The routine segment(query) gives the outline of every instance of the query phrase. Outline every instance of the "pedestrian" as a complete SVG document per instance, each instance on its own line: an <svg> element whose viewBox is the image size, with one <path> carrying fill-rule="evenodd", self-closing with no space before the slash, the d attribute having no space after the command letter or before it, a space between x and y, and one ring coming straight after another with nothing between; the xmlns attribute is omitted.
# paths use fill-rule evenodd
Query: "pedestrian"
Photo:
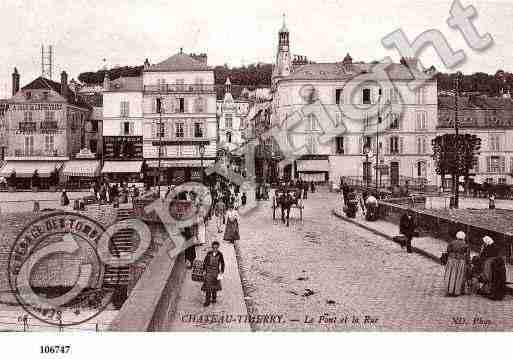
<svg viewBox="0 0 513 359"><path fill-rule="evenodd" d="M198 226L197 224L192 226L186 227L180 231L185 240L184 246L185 246L184 254L186 262L187 268L191 269L194 261L196 258L196 243Z"/></svg>
<svg viewBox="0 0 513 359"><path fill-rule="evenodd" d="M224 201L220 200L218 200L216 204L215 211L216 221L217 225L218 233L222 233L222 226L225 222L225 213L226 207Z"/></svg>
<svg viewBox="0 0 513 359"><path fill-rule="evenodd" d="M61 195L61 206L68 206L70 203L70 201L67 194L65 189L63 189Z"/></svg>
<svg viewBox="0 0 513 359"><path fill-rule="evenodd" d="M491 193L489 196L489 208L490 210L494 210L496 208L495 205L495 197L494 193Z"/></svg>
<svg viewBox="0 0 513 359"><path fill-rule="evenodd" d="M311 181L310 184L311 188L311 192L314 193L315 191L315 186L314 181Z"/></svg>
<svg viewBox="0 0 513 359"><path fill-rule="evenodd" d="M208 306L212 303L216 303L217 299L217 292L222 289L221 280L225 270L225 264L223 254L219 250L220 245L218 241L212 241L212 249L206 255L203 262L204 280L201 290L205 292L205 300L204 307Z"/></svg>
<svg viewBox="0 0 513 359"><path fill-rule="evenodd" d="M405 243L408 253L412 253L412 249L411 245L412 239L415 234L415 227L416 229L415 222L413 216L413 211L409 208L404 215L400 218L400 233L406 237ZM401 245L404 246L404 244Z"/></svg>
<svg viewBox="0 0 513 359"><path fill-rule="evenodd" d="M247 197L246 192L243 192L241 198L241 205L244 206L246 205L247 201Z"/></svg>
<svg viewBox="0 0 513 359"><path fill-rule="evenodd" d="M306 200L308 197L308 189L309 185L308 182L305 181L303 184L303 198Z"/></svg>
<svg viewBox="0 0 513 359"><path fill-rule="evenodd" d="M464 288L466 280L467 268L469 261L469 256L470 252L469 247L465 241L466 235L462 230L456 233L456 238L447 245L447 262L444 276L444 280L447 296L458 296L464 293Z"/></svg>
<svg viewBox="0 0 513 359"><path fill-rule="evenodd" d="M233 243L238 240L240 240L239 228L239 224L240 218L237 212L232 205L228 210L226 214L226 226L224 236L224 240Z"/></svg>
<svg viewBox="0 0 513 359"><path fill-rule="evenodd" d="M481 285L477 292L480 294L494 300L501 300L504 298L506 289L506 270L505 263L501 255L499 247L490 236L485 236L483 239L484 246L478 258L476 258L477 280Z"/></svg>

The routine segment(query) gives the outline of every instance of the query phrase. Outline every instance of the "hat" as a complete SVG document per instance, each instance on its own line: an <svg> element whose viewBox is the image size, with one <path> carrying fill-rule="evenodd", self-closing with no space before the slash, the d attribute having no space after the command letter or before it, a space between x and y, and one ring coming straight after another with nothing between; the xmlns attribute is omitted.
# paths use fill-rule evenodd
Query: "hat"
<svg viewBox="0 0 513 359"><path fill-rule="evenodd" d="M486 237L482 237L484 238L482 239L485 244L486 245L488 246L493 244L494 242L492 238L488 236L484 236Z"/></svg>
<svg viewBox="0 0 513 359"><path fill-rule="evenodd" d="M460 240L464 240L466 237L465 233L462 231L458 231L456 234L456 238Z"/></svg>

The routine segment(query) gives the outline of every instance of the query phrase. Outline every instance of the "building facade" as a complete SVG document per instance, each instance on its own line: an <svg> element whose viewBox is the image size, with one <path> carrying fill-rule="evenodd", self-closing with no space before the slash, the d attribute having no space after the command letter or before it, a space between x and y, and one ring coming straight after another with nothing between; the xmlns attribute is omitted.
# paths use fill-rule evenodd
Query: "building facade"
<svg viewBox="0 0 513 359"><path fill-rule="evenodd" d="M61 73L61 83L40 77L20 89L20 76L16 68L13 74L13 94L5 114L7 126L7 150L5 154L6 163L0 171L0 175L6 177L15 172L21 186L30 186L30 179L36 170L41 178L49 178L53 171L61 169L64 163L74 157L85 145L85 125L91 113L91 107L69 88L66 71Z"/></svg>
<svg viewBox="0 0 513 359"><path fill-rule="evenodd" d="M207 65L207 58L206 54L196 55L187 55L181 51L162 62L151 65L149 61L145 62L142 76L143 142L143 152L149 172L153 176L155 184L158 178L156 174L160 164L161 174L160 183L180 183L191 180L198 180L202 178L203 168L212 165L216 160L217 141L216 94L214 84L214 73L212 68Z"/></svg>
<svg viewBox="0 0 513 359"><path fill-rule="evenodd" d="M289 143L279 143L285 151L285 157L293 160L291 164L280 169L280 174L285 177L317 182L339 182L341 177L357 177L375 186L376 179L384 186L395 186L410 180L433 184L437 182L432 159L431 140L437 134L437 83L426 74L420 71L414 59L406 59L398 63L387 64L354 62L349 54L339 62L328 63L294 62L291 58L289 33L285 23L278 35L278 48L272 82L273 99L272 126L288 134Z"/></svg>
<svg viewBox="0 0 513 359"><path fill-rule="evenodd" d="M438 130L440 134L447 133L454 133L457 106L457 114L459 133L466 133L475 135L481 139L481 149L475 160L475 164L470 174L471 179L477 183L504 184L513 184L513 102L509 96L491 98L477 95L459 96L456 103L455 96L439 96L439 112ZM450 179L446 179L445 187L450 189Z"/></svg>

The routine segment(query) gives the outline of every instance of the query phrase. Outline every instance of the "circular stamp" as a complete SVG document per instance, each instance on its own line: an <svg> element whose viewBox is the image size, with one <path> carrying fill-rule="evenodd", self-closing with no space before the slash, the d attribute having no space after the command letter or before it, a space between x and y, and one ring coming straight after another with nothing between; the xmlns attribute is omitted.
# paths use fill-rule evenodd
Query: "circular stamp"
<svg viewBox="0 0 513 359"><path fill-rule="evenodd" d="M109 305L113 292L103 287L105 267L97 251L98 243L105 231L103 226L90 218L77 213L67 212L59 212L42 215L27 225L17 237L10 251L8 263L8 278L10 286L19 304L32 316L46 323L58 326L66 326L77 325L90 320L99 314Z"/></svg>

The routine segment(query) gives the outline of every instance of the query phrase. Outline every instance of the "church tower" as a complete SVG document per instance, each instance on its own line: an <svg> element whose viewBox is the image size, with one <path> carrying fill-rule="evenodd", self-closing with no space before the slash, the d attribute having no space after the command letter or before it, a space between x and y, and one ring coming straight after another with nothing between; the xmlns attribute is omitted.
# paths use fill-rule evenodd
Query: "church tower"
<svg viewBox="0 0 513 359"><path fill-rule="evenodd" d="M283 15L283 23L282 27L279 32L279 37L278 48L274 70L273 69L272 81L273 87L279 78L284 77L290 75L292 66L291 65L291 59L289 37L289 32L286 26L285 19L285 15Z"/></svg>

